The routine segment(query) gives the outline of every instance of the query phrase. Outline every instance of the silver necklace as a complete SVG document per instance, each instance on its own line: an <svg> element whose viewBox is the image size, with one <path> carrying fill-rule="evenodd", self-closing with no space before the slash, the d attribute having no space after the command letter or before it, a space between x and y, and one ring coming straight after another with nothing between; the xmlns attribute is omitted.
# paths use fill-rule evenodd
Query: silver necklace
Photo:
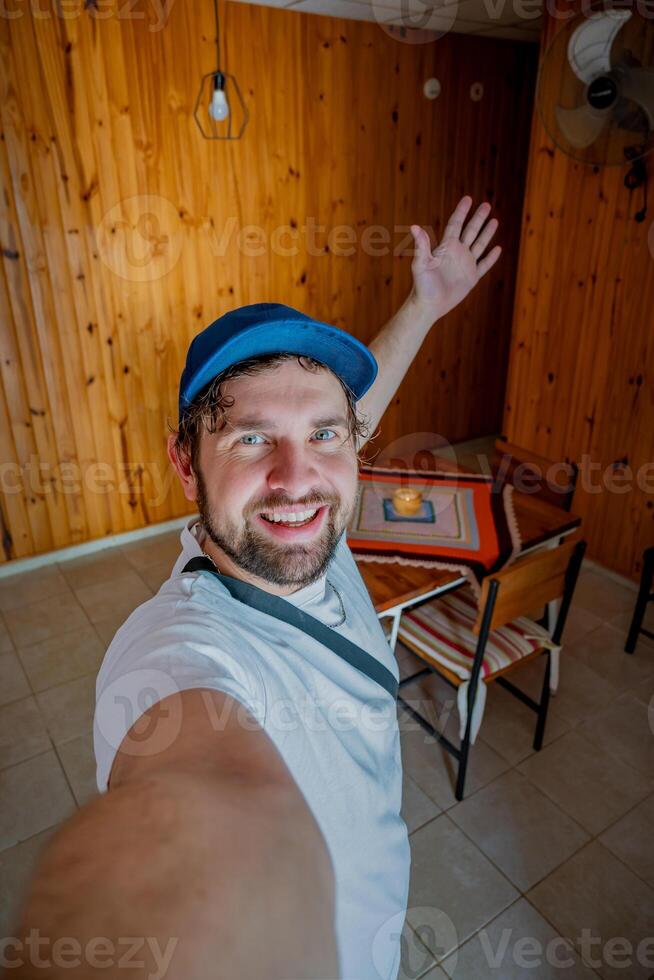
<svg viewBox="0 0 654 980"><path fill-rule="evenodd" d="M342 625L346 620L346 613L343 601L341 595L334 585L327 579L327 583L334 592L337 598L340 608L340 618L335 623L325 624L332 628Z"/></svg>

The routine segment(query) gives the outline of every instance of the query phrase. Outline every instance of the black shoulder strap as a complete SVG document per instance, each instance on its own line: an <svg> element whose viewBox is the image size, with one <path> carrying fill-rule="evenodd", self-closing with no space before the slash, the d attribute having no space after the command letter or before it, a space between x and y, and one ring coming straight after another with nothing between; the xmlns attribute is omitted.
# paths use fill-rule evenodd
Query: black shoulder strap
<svg viewBox="0 0 654 980"><path fill-rule="evenodd" d="M266 592L250 584L219 573L207 555L193 557L183 568L182 572L208 571L220 580L232 597L251 607L297 628L330 649L341 658L375 681L395 699L398 691L398 683L392 673L381 663L361 648L318 620L282 598Z"/></svg>

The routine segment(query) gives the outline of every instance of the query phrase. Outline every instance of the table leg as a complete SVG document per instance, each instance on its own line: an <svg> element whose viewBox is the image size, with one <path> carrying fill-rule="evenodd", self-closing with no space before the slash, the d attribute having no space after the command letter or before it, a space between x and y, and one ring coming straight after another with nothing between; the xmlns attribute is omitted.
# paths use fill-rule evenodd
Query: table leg
<svg viewBox="0 0 654 980"><path fill-rule="evenodd" d="M392 651L395 652L401 616L403 607L400 606L395 609L386 610L378 616L380 620L384 618L388 619L392 619L390 634L387 637L389 645Z"/></svg>
<svg viewBox="0 0 654 980"><path fill-rule="evenodd" d="M391 636L389 642L392 650L395 652L402 610L397 610L393 615L393 620L391 632Z"/></svg>
<svg viewBox="0 0 654 980"><path fill-rule="evenodd" d="M561 646L550 659L550 694L555 695L558 689L560 673L560 660ZM546 626L551 636L554 629L559 614L560 602L559 598L551 601L547 605ZM563 537L548 543L547 547L551 550L559 546L563 541Z"/></svg>

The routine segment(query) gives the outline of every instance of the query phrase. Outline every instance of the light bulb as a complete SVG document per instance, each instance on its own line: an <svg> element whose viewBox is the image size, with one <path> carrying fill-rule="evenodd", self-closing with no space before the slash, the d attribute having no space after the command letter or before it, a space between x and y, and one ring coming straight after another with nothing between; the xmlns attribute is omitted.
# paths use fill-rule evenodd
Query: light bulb
<svg viewBox="0 0 654 980"><path fill-rule="evenodd" d="M223 89L216 87L213 92L211 102L209 108L209 115L216 121L223 121L229 116L229 106Z"/></svg>

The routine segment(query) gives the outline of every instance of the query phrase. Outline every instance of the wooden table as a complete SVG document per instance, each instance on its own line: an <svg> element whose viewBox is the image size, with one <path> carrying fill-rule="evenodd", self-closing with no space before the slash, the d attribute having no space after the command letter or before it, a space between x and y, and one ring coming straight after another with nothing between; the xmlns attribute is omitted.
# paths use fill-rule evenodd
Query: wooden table
<svg viewBox="0 0 654 980"><path fill-rule="evenodd" d="M465 583L466 579L455 572L444 570L409 566L393 562L385 563L356 561L358 567L380 618L392 618L392 626L389 640L392 650L395 646L401 614L406 609L419 602L454 589ZM513 497L515 513L522 543L521 555L541 547L556 546L560 538L573 532L582 523L580 518L535 496L515 491ZM447 470L451 473L454 468L448 461Z"/></svg>

